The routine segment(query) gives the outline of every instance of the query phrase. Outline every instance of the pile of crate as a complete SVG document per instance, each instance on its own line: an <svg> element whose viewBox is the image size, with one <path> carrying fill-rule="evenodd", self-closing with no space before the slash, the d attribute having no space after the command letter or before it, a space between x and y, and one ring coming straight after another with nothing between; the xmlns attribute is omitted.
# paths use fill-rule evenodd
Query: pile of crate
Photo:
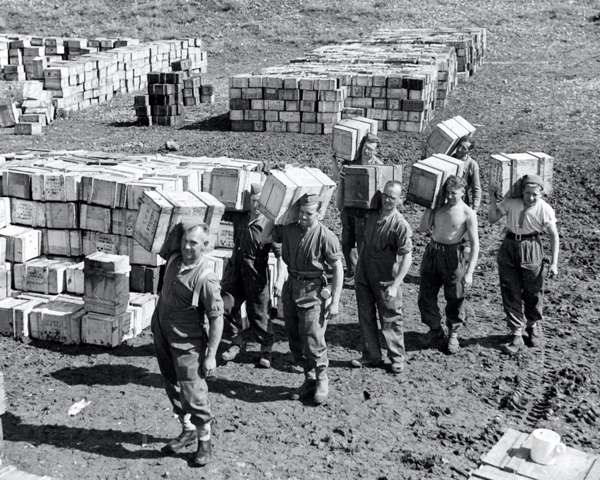
<svg viewBox="0 0 600 480"><path fill-rule="evenodd" d="M456 52L453 47L442 45L386 44L363 43L351 41L338 45L333 45L320 47L301 57L294 59L292 63L317 62L331 64L385 64L408 65L412 64L425 65L435 65L438 69L438 80L435 107L445 107L450 92L455 88L457 80L457 67Z"/></svg>
<svg viewBox="0 0 600 480"><path fill-rule="evenodd" d="M258 74L237 75L230 78L230 117L233 131L271 131L318 134L331 133L333 126L343 118L342 111L349 108L349 115L365 116L378 121L380 130L421 132L432 117L437 88L438 68L432 65L396 65L392 64L342 65L315 63L295 63L289 65L264 69Z"/></svg>
<svg viewBox="0 0 600 480"><path fill-rule="evenodd" d="M44 89L52 92L58 107L68 110L77 110L110 100L115 93L136 91L146 88L147 73L169 71L173 62L184 60L189 61L189 68L193 74L205 73L207 69L207 54L202 48L202 39L167 40L141 44L136 39L119 39L47 38L7 34L2 34L0 38L0 79L11 80L39 79L44 81Z"/></svg>
<svg viewBox="0 0 600 480"><path fill-rule="evenodd" d="M398 29L382 29L375 31L366 42L378 44L402 44L445 45L455 48L457 58L457 77L459 81L465 81L475 74L477 70L482 64L485 57L487 44L486 28L466 27L462 28Z"/></svg>
<svg viewBox="0 0 600 480"><path fill-rule="evenodd" d="M0 333L18 338L26 336L72 343L82 342L116 346L124 339L139 334L149 323L156 299L160 268L166 262L158 253L158 246L164 243L167 225L180 220L191 199L203 208L203 220L212 225L211 246L218 244L218 225L225 208L209 191L221 196L229 204L249 188L248 182L261 179L260 162L226 158L167 156L130 156L83 151L29 152L0 156L2 183L0 205L0 256L0 297L0 325ZM108 255L109 272L122 274L114 291L115 275L107 275L114 280L96 279L95 287L89 287L92 273L106 276L106 269L89 259L98 252ZM216 252L211 264L221 275L229 250L225 254ZM154 221L153 199L159 203L161 215L171 215L169 224ZM100 301L99 285L104 285L102 296L113 310L100 311L89 306ZM90 322L82 323L86 311L94 314L93 332ZM30 315L42 302L44 311L35 318ZM144 235L149 233L155 243L149 246ZM127 292L129 304L125 313L123 298ZM48 318L40 320L42 313ZM114 330L121 333L113 337ZM109 315L109 319L97 315Z"/></svg>

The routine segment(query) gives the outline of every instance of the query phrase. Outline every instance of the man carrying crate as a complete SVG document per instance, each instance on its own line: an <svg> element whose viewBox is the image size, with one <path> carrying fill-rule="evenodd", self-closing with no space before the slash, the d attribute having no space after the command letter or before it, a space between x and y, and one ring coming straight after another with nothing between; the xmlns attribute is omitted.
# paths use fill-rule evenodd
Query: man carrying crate
<svg viewBox="0 0 600 480"><path fill-rule="evenodd" d="M284 275L284 265L281 259L281 246L277 244L260 244L260 236L267 222L266 218L258 209L258 200L263 186L254 182L251 186L251 200L252 204L250 212L233 212L234 236L234 250L225 270L221 284L224 306L225 334L231 338L231 344L228 350L222 353L221 358L225 363L233 360L244 346L241 331L236 321L243 303L245 302L250 328L256 336L261 346L261 354L257 365L263 368L271 368L271 352L274 341L273 329L268 309L269 303L269 251L273 251L277 259L278 275ZM275 292L276 296L281 292Z"/></svg>
<svg viewBox="0 0 600 480"><path fill-rule="evenodd" d="M367 217L365 239L359 255L356 273L356 296L359 322L361 329L363 344L363 357L351 361L353 367L378 366L382 364L381 351L378 337L377 320L378 312L391 363L390 370L395 374L403 372L405 354L403 334L402 303L402 282L409 270L412 260L412 231L403 216L397 208L401 201L401 183L393 180L387 182L382 193L382 206L380 211L371 211Z"/></svg>
<svg viewBox="0 0 600 480"><path fill-rule="evenodd" d="M304 370L305 380L301 387L294 391L292 399L300 399L314 392L314 401L317 405L326 401L329 391L329 386L327 373L328 361L325 337L327 321L338 314L343 277L342 253L337 237L317 220L322 200L316 195L305 195L299 199L299 219L297 223L277 226L270 224L263 230L262 243L277 242L282 244L282 257L288 268L289 275L283 287L282 296L285 326L291 351L297 364ZM327 283L325 272L328 264L333 270L333 276L331 290L326 289Z"/></svg>
<svg viewBox="0 0 600 480"><path fill-rule="evenodd" d="M421 218L419 231L423 233L432 231L431 239L424 253L420 270L420 281L418 301L422 322L429 326L428 343L431 347L438 346L445 336L441 321L441 316L437 299L440 288L444 287L446 322L449 338L446 346L449 353L453 354L459 351L458 331L465 321L465 291L472 285L474 272L479 252L479 244L476 213L463 202L465 180L453 175L448 177L444 185L445 204L435 209L426 209ZM465 263L462 238L467 234L471 247L467 267Z"/></svg>
<svg viewBox="0 0 600 480"><path fill-rule="evenodd" d="M343 203L344 193L344 172L340 168L335 157L332 157L332 172L333 180L339 183L336 195L337 206L340 212L342 225L342 231L341 244L346 266L346 273L345 271L346 283L350 286L354 284L354 278L358 255L364 238L365 230L365 221L367 210L358 208L348 207L344 207ZM365 137L362 144L360 155L353 162L343 162L342 167L345 165L370 165L383 164L383 162L376 156L380 141L376 135L369 133Z"/></svg>
<svg viewBox="0 0 600 480"><path fill-rule="evenodd" d="M473 141L463 137L458 143L452 156L464 162L464 167L463 178L466 182L464 199L465 204L477 212L480 206L482 193L479 166L476 160L473 159L470 154L474 147Z"/></svg>
<svg viewBox="0 0 600 480"><path fill-rule="evenodd" d="M178 453L188 446L197 444L197 451L190 463L195 466L204 466L209 462L212 450L210 425L213 418L208 397L208 389L205 378L214 375L216 367L216 354L223 328L223 303L220 292L220 283L213 271L204 268L203 252L208 244L208 225L200 224L186 228L179 224L176 232L169 236L168 243L161 254L168 258L161 292L152 320L152 328L158 363L165 385L166 392L183 429L180 435L166 444L161 450L165 453ZM205 325L205 315L209 324Z"/></svg>

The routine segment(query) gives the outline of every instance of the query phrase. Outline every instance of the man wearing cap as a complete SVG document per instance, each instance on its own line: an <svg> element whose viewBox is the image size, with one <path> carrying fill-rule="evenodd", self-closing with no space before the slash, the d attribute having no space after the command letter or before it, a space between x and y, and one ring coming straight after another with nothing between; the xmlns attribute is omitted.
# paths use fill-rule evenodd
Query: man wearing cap
<svg viewBox="0 0 600 480"><path fill-rule="evenodd" d="M352 207L346 207L343 205L344 193L344 171L338 165L335 155L332 159L332 174L334 181L339 182L336 197L337 206L341 214L342 232L341 243L346 266L345 278L348 285L354 285L354 276L357 262L358 254L362 245L365 233L366 215L369 210ZM384 164L377 156L377 150L380 144L380 140L376 135L369 133L364 138L362 144L360 154L354 161L350 162L346 161L342 162L342 167L346 165L363 165Z"/></svg>
<svg viewBox="0 0 600 480"><path fill-rule="evenodd" d="M474 147L474 142L468 138L464 138L459 141L453 154L454 157L464 162L463 178L466 182L463 202L477 212L480 206L482 193L479 166L476 160L471 157L470 154Z"/></svg>
<svg viewBox="0 0 600 480"><path fill-rule="evenodd" d="M285 325L291 351L297 364L304 370L305 380L301 387L293 393L292 398L297 399L303 398L314 391L314 403L321 404L328 398L329 386L327 373L328 361L325 334L327 321L338 314L343 275L342 254L338 239L332 232L319 222L318 217L321 206L320 198L316 195L305 195L299 199L299 215L297 223L275 226L271 223L263 230L262 243L274 241L282 244L282 257L288 268L289 275L283 287L282 299ZM325 274L328 265L333 271L331 290L326 289L327 281Z"/></svg>
<svg viewBox="0 0 600 480"><path fill-rule="evenodd" d="M536 347L542 344L543 340L539 323L542 319L543 263L543 250L539 236L545 231L549 233L551 250L550 275L554 276L558 274L559 237L554 210L542 198L545 186L542 178L537 175L525 175L521 180L521 198L501 197L496 188L490 190L491 199L488 212L489 223L497 223L503 216L507 216L507 232L497 256L499 274L503 305L508 325L513 335L509 346L520 347L524 345L523 336L524 327L529 337L530 345Z"/></svg>
<svg viewBox="0 0 600 480"><path fill-rule="evenodd" d="M173 230L161 253L167 260L162 289L152 319L152 330L158 363L164 382L167 395L182 426L182 433L163 447L162 452L169 454L178 453L188 446L197 444L197 450L191 461L192 466L205 466L210 459L212 449L211 438L211 423L212 419L206 377L214 375L216 367L216 352L220 341L223 325L223 303L220 293L220 284L214 272L204 266L203 252L208 244L208 226L204 224L189 226L178 224ZM208 325L204 322L207 317Z"/></svg>
<svg viewBox="0 0 600 480"><path fill-rule="evenodd" d="M370 211L367 218L365 239L359 255L356 273L356 296L358 311L358 317L362 335L363 347L362 357L351 361L353 367L378 366L382 364L381 351L378 337L377 314L379 312L382 333L384 337L391 362L390 371L395 374L403 372L405 352L403 334L402 301L402 284L412 262L412 230L397 208L401 201L401 182L391 180L386 183L382 195L382 206L380 211Z"/></svg>
<svg viewBox="0 0 600 480"><path fill-rule="evenodd" d="M261 346L261 353L258 363L258 367L267 368L271 367L271 353L274 342L273 329L268 309L269 303L269 252L272 250L277 258L278 275L284 274L284 265L281 259L281 247L277 244L260 244L260 237L267 221L258 208L258 201L263 186L255 182L251 187L251 210L247 212L227 212L234 227L234 251L226 267L221 284L224 304L224 334L231 342L229 349L222 354L221 358L225 363L234 359L244 346L241 329L237 322L241 306L245 301L249 325ZM275 292L276 296L281 292Z"/></svg>

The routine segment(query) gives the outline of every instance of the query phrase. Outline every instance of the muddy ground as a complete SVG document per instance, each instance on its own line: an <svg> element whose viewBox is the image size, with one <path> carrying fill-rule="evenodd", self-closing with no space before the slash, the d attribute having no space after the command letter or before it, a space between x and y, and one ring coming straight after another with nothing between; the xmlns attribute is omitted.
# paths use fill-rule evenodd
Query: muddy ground
<svg viewBox="0 0 600 480"><path fill-rule="evenodd" d="M507 353L501 347L506 340L495 259L504 226L487 223L487 191L479 217L482 249L470 298L468 326L461 332L461 351L453 356L424 348L425 332L417 311L418 265L428 238L415 233L414 263L404 289L407 369L397 378L379 369L351 370L348 362L361 354L354 291L343 290L341 317L329 325L327 333L331 363L331 393L329 403L319 407L289 400L289 393L303 378L292 366L281 319L275 321L277 341L272 370L255 369L256 342L234 362L220 368L209 385L214 414L214 460L204 469L190 471L185 456L163 457L159 447L179 433L160 380L150 332L115 350L35 341L27 344L0 337L0 369L4 374L8 410L3 418L6 461L26 471L64 479L195 478L220 479L336 479L341 478L437 480L465 478L508 427L527 432L539 426L558 430L567 445L595 454L600 453L598 348L600 307L600 156L598 152L600 83L598 1L532 2L452 1L423 2L427 15L403 15L410 2L374 2L394 12L377 23L360 27L474 25L488 28L488 53L483 67L470 82L459 85L446 108L436 112L436 122L459 114L478 126L475 156L485 173L490 153L541 151L555 156L554 193L548 200L557 212L561 246L558 278L548 281L544 290L546 347ZM12 136L9 129L0 130L0 153L28 148L85 149L137 153L164 152L167 139L177 142L180 154L235 157L310 164L329 172L331 137L288 134L232 133L227 128L227 76L282 62L314 46L309 35L303 42L264 44L264 50L209 49L209 78L217 87L217 103L189 109L184 127L136 128L131 95L117 96L111 104L68 115L55 122L37 139ZM268 22L282 21L296 7L303 22L320 21L328 28L335 28L336 17L325 8L301 12L302 2L236 2L235 14ZM405 166L405 182L412 163L420 158L420 147L431 128L421 134L382 133L382 157ZM417 226L421 208L405 203L403 211L414 230ZM70 405L84 398L92 403L74 417L67 414ZM341 228L333 207L325 222L338 233Z"/></svg>

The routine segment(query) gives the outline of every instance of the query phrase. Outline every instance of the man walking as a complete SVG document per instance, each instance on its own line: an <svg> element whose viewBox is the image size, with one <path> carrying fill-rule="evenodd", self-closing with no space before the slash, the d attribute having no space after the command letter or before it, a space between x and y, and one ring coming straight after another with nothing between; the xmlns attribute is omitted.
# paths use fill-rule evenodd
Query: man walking
<svg viewBox="0 0 600 480"><path fill-rule="evenodd" d="M378 312L391 364L391 373L399 373L403 371L405 354L403 334L402 301L402 282L409 270L412 260L412 231L403 216L397 208L401 201L401 185L399 181L387 181L382 194L382 206L380 211L373 211L368 214L363 245L359 254L356 273L356 297L363 344L363 353L361 358L352 360L353 367L382 365L381 351L378 337L377 316Z"/></svg>
<svg viewBox="0 0 600 480"><path fill-rule="evenodd" d="M197 451L191 461L192 466L205 466L211 458L211 414L206 377L213 375L216 367L216 354L223 327L223 303L221 298L219 281L213 272L205 270L202 253L208 244L208 227L204 224L184 228L179 246L174 253L170 254L166 266L162 290L152 320L152 329L158 362L168 397L183 427L181 435L163 447L163 453L178 453L186 447L197 443ZM205 325L205 315L209 324Z"/></svg>

